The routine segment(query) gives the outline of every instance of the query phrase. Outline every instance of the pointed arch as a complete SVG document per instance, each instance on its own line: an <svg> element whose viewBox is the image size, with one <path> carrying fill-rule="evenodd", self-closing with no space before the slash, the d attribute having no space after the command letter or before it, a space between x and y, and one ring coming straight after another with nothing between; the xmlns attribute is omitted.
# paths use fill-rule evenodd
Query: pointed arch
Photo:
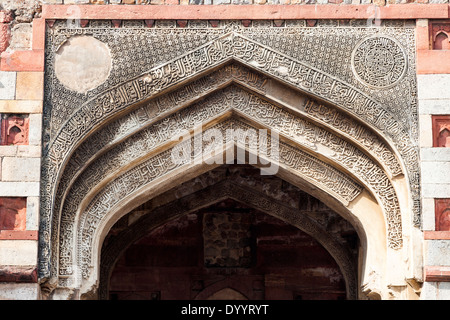
<svg viewBox="0 0 450 320"><path fill-rule="evenodd" d="M312 218L270 196L261 193L246 185L228 180L224 180L215 184L208 186L153 210L144 216L130 228L121 233L105 247L103 255L99 258L99 252L95 253L102 262L97 270L101 285L99 292L100 298L106 299L108 290L107 283L115 263L128 246L143 237L146 233L168 221L226 199L231 199L245 204L257 210L279 219L299 229L313 237L327 250L337 263L345 279L348 299L356 299L358 295L357 272L355 261L348 250L327 230ZM108 222L108 226L116 222L118 218ZM365 234L359 233L365 243Z"/></svg>
<svg viewBox="0 0 450 320"><path fill-rule="evenodd" d="M267 159L279 163L286 175L292 175L298 184L306 185L321 196L344 207L347 215L362 218L353 212L361 212L361 195L375 203L376 212L384 212L386 226L380 225L379 233L388 232L381 246L387 245L394 249L403 248L402 218L411 206L408 199L398 199L396 189L410 173L409 158L417 156L405 129L397 119L374 100L350 85L338 79L238 34L230 33L155 68L136 78L111 88L85 103L70 116L49 144L43 159L42 217L40 232L41 237L40 278L47 278L61 286L71 287L81 280L72 276L81 269L82 278L89 278L91 265L89 247L85 243L92 242L103 218L115 204L121 207L128 197L140 198L163 191L168 182L163 180L168 176L186 179L205 167L176 166L164 162L173 150L173 138L181 129L194 130L194 123L189 123L183 128L180 115L189 113L188 109L205 101L203 112L194 111L192 118L204 116L205 127L226 130L229 125L246 129L267 129L280 133L283 141L281 164L278 159ZM194 94L167 109L139 108L145 104L156 107L173 93L174 97L190 84L213 74L218 74L206 92ZM230 72L228 78L220 78L220 70L237 63L260 73L263 77L246 79L241 74ZM221 104L220 97L227 97L226 86L236 88L240 86L241 97L232 96L230 105ZM110 132L111 139L104 139L97 148L95 136L114 127L115 123L123 132ZM145 119L137 128L126 129L127 122L119 119L136 119L139 124L139 110L147 112ZM270 91L272 86L296 92L291 100ZM352 127L338 122L348 119L358 124ZM276 118L264 117L264 112L276 112ZM145 143L156 137L161 139L150 146ZM231 148L236 146L232 141L224 141ZM301 98L301 105L295 99L303 96L314 99ZM94 152L82 152L93 146ZM218 109L207 109L215 103ZM247 104L239 104L242 97ZM247 147L236 145L248 152ZM378 148L373 150L373 140Z"/></svg>

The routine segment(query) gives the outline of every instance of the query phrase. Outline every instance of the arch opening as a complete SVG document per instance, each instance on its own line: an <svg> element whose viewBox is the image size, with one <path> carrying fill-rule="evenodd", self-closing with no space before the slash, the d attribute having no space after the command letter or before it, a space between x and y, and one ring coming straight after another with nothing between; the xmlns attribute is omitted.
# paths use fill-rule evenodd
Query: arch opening
<svg viewBox="0 0 450 320"><path fill-rule="evenodd" d="M152 295L162 299L207 299L216 292L228 288L236 290L249 299L353 299L357 297L356 286L359 239L353 226L322 202L276 176L260 179L257 169L247 165L227 165L215 169L162 194L131 211L114 224L105 240L102 251L102 268L99 298L125 299L139 294L150 299ZM239 177L243 180L242 185L233 183L232 188L243 194L247 188L259 193L259 198L253 195L255 201L263 201L264 197L271 202L288 203L293 220L288 222L280 220L280 214L274 205L265 214L249 201L245 202L235 196L221 193L223 184L235 181ZM197 202L200 208L183 213L156 226L145 222L151 220L151 216L172 209L174 200L188 193L190 202ZM320 227L322 232L330 235L318 240L300 229L305 227L300 215L305 216ZM208 183L211 189L199 187L203 183ZM334 252L329 253L330 247L335 247ZM348 261L342 262L345 255ZM126 238L126 234L135 236ZM134 282L129 279L141 279Z"/></svg>

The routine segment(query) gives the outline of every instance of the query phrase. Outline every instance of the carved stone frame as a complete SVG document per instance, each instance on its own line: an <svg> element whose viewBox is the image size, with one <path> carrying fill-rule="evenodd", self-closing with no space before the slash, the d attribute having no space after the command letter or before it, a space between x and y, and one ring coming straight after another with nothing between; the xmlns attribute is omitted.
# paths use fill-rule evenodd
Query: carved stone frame
<svg viewBox="0 0 450 320"><path fill-rule="evenodd" d="M244 36L235 30L154 68L140 76L122 83L101 93L87 101L73 112L50 139L43 155L43 178L40 238L40 275L43 291L49 294L58 287L57 294L81 296L94 291L98 283L100 268L100 250L102 242L110 227L133 207L166 190L207 170L207 166L190 164L174 167L169 164L162 172L156 172L154 179L142 182L137 189L130 188L126 194L114 193L114 183L122 183L127 189L127 179L133 178L134 173L153 161L159 161L170 152L173 144L167 141L131 163L119 166L115 175L98 178L76 206L66 212L58 192L68 199L76 198L76 193L70 194L70 187L87 167L77 168L72 182L60 189L71 162L77 160L74 156L80 147L109 123L135 110L140 106L180 88L231 63L237 63L265 76L280 87L299 92L324 104L327 108L351 119L380 140L392 159L398 161L400 170L386 173L386 160L374 155L370 148L353 140L343 128L323 118L307 116L318 132L325 127L351 146L361 163L374 163L373 168L379 172L375 175L359 171L361 166L352 167L353 160L318 152L302 143L294 136L284 135L284 151L295 156L279 163L277 159L267 159L280 165L279 176L318 198L354 224L363 240L363 261L358 280L367 292L373 292L382 297L388 296L388 283L403 283L405 278L417 277L403 261L403 255L409 253L415 245L415 235L412 226L416 223L417 197L415 186L418 176L416 164L417 152L405 127L381 104L360 90L342 80L261 44ZM348 198L339 195L340 188L334 188L304 168L298 168L298 159L307 159L323 170L325 180L333 180L336 186L345 180L350 185L358 186L353 196ZM264 98L287 111L292 116L287 125L293 125L296 120L305 118L305 113L298 112L299 106L284 102L282 95ZM97 206L106 196L119 200L103 211L96 221L86 219L97 214L89 211ZM210 120L208 126L212 127L228 116L234 124L236 111ZM60 268L65 259L79 269L62 274ZM84 244L83 226L93 223L88 246ZM171 115L190 106L192 102L175 110L158 115L161 123ZM111 143L133 152L123 136ZM257 96L266 95L252 84L240 82ZM248 152L252 151L231 141L226 141L228 148L240 148ZM393 276L386 274L385 270L394 267L399 271ZM282 131L282 127L259 123L269 129ZM68 228L60 228L67 219L74 223ZM60 250L66 250L72 256L60 256ZM194 61L195 68L184 69ZM103 150L93 156L98 160ZM129 136L138 136L136 131ZM205 94L196 98L204 99Z"/></svg>

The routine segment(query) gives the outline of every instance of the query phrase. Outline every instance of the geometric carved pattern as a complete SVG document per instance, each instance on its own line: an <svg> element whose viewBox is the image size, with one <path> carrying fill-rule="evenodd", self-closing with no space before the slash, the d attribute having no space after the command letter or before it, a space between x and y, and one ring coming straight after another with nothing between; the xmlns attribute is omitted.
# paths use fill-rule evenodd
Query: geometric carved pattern
<svg viewBox="0 0 450 320"><path fill-rule="evenodd" d="M96 228L108 211L116 202L146 184L180 166L180 164L174 164L170 156L171 150L170 148L118 177L103 188L101 192L97 194L88 206L80 218L79 222L80 228L79 241L78 245L80 250L85 250L90 251L92 247L92 242ZM359 186L345 178L341 173L331 167L320 161L287 145L280 144L280 163L293 168L306 175L319 186L323 186L331 194L336 192L340 193L349 200L357 195L361 190ZM60 273L62 271L64 275L72 273L65 268L70 268L72 261L68 265L66 260L70 260L70 252L61 247ZM89 266L91 265L90 254L82 254L81 268L83 277L89 277ZM225 130L231 125L235 128L242 128L242 125L235 122L227 123L226 122L210 129L216 129L223 130L223 137L226 137ZM332 175L339 175L338 179ZM320 172L320 177L316 174Z"/></svg>
<svg viewBox="0 0 450 320"><path fill-rule="evenodd" d="M140 108L111 123L99 130L96 134L91 136L84 142L79 147L71 158L66 168L58 190L56 206L54 211L58 212L58 205L61 201L63 192L70 186L71 181L78 171L89 162L91 158L103 148L108 145L113 145L115 141L121 139L139 130L145 130L144 128L153 122L155 117L159 117L163 114L175 110L188 103L195 100L200 94L204 94L225 84L230 81L244 81L246 85L251 86L259 92L263 92L264 88L265 79L258 76L247 69L236 65L227 65L216 72L194 81L166 95L151 101ZM148 131L149 139L155 139L161 135ZM215 104L218 108L215 112L224 111L225 104ZM196 117L205 121L205 118L199 118L200 116L191 115L191 117ZM210 109L207 113L212 113Z"/></svg>
<svg viewBox="0 0 450 320"><path fill-rule="evenodd" d="M265 125L284 132L293 141L314 153L317 145L325 146L331 153L325 156L330 162L342 165L370 187L382 202L388 224L388 235L390 247L401 248L401 223L399 205L389 177L406 173L410 182L415 224L419 219L419 204L417 159L415 95L407 94L415 91L414 64L407 64L405 60L414 61L414 34L408 29L385 28L386 35L380 38L395 42L381 49L371 42L372 50L366 51L366 57L374 57L373 52L384 51L383 59L397 58L402 50L405 59L404 70L390 69L381 74L376 60L372 61L371 72L378 75L384 88L369 88L356 80L352 73L350 54L358 43L374 34L371 28L352 28L352 37L346 37L345 28L306 28L301 24L290 23L281 28L273 28L261 21L247 28L229 21L213 29L199 20L192 28L176 28L174 23L157 21L154 28L141 28L123 21L123 28L112 29L109 21L91 21L88 28L69 27L63 22L48 31L49 50L46 57L47 73L44 119L44 147L42 167L42 202L40 236L40 277L50 277L59 274L69 274L73 262L89 259L91 233L95 230L110 204L102 207L113 193L120 199L120 184L112 185L113 180L101 190L82 214L78 228L72 226L84 196L75 191L84 189L88 191L110 173L107 168L94 171L101 156L100 164L122 159L147 151L142 145L144 137L155 145L174 134L164 130L155 132L161 137L150 135L152 123L170 121L172 113L187 106L182 103L192 102L202 94L202 83L212 83L211 89L217 88L224 79L229 79L249 87L259 94L265 95L267 77L327 102L323 105L310 100L298 109L306 118L293 117L265 100L257 102L288 121L282 125L255 108L258 104L242 105L246 114L260 119ZM107 44L111 51L113 61L120 59L124 64L113 64L110 78L103 84L84 95L77 94L58 85L54 73L54 55L61 45L74 34L87 34ZM335 171L335 178L329 175L317 183L345 202L354 199L361 187L333 167L305 154L293 162L292 154L301 154L298 149L281 144L281 159L285 165L295 167L304 159ZM126 178L142 184L174 168L169 164L153 171L148 167L139 173L138 166L126 173ZM334 187L337 176L347 183L348 189ZM231 59L244 66L231 65L232 73L223 66ZM314 173L301 169L298 174L311 175L308 179L317 179ZM78 241L79 253L70 250L73 246L72 240ZM355 116L361 125L346 126ZM332 140L334 129L345 139ZM321 39L335 38L335 48ZM344 152L350 151L359 162L351 161ZM253 77L250 68L268 76ZM229 75L222 78L209 71L217 71ZM153 158L159 162L169 149ZM347 56L331 60L331 54ZM391 148L396 148L401 158L397 158ZM319 128L317 121L332 131ZM350 147L342 150L336 142ZM402 172L400 162L405 165L407 172ZM92 214L97 206L103 210ZM305 135L295 131L303 128ZM313 127L316 133L307 135ZM208 113L197 113L201 118ZM54 259L59 259L61 270ZM113 119L121 113L121 119ZM384 139L377 138L381 132ZM181 120L176 125L184 125Z"/></svg>
<svg viewBox="0 0 450 320"><path fill-rule="evenodd" d="M395 39L384 36L372 36L361 41L352 53L352 67L355 75L362 83L375 88L383 88L395 85L405 75L407 68L407 55Z"/></svg>
<svg viewBox="0 0 450 320"><path fill-rule="evenodd" d="M91 263L89 253L92 247L93 233L104 216L117 200L126 197L128 193L139 188L144 184L176 167L170 160L170 150L169 150L145 162L121 176L104 187L102 191L97 195L86 209L80 220L80 230L78 247L80 251L84 252L81 256L81 268L83 277L88 277ZM66 239L61 239L60 264L60 272L63 277L72 274L70 267L73 263L71 255L70 244ZM298 152L293 148L281 143L280 150L280 163L295 167L293 160L298 164L304 162ZM309 176L314 179L315 164L323 166L317 168L318 172L324 172L324 166L305 154L303 157L307 156L304 166L306 170L300 170ZM337 180L341 185L333 189L340 192L346 190L342 184L344 177L342 176L338 179L334 179L334 184ZM70 235L71 226L61 228ZM330 190L327 192L332 193L333 186L329 185ZM297 152L297 156L292 156L290 152ZM323 182L327 186L327 181L320 181L316 180L316 182ZM332 179L328 182L332 183Z"/></svg>
<svg viewBox="0 0 450 320"><path fill-rule="evenodd" d="M149 122L148 114L151 114L151 110L158 110L155 116L166 110L168 105L174 108L186 99L174 99L169 97L179 97L178 90L168 95L170 102L162 103L158 100L149 104L126 117L120 119L116 122L111 123L95 135L92 136L78 148L65 171L65 178L61 182L59 193L57 199L61 199L62 195L61 193L68 188L70 181L82 165L86 166L86 162L97 152L100 151L101 146L112 142L108 137L115 139L131 130L144 126L147 120ZM374 135L359 127L354 128L354 123L349 119L344 118L342 114L337 118L333 113L333 121L334 127L343 122L342 131L360 139L361 142L366 144L378 154L380 158L389 160L387 166L391 168L393 174L399 174L399 166L393 154L386 149L385 145L379 142ZM230 104L229 99L219 103L214 103L214 109L211 104L202 109L195 112L190 113L200 121L206 121L208 118L200 118L199 115L205 115L212 112L211 116L224 110L225 104ZM85 181L90 180L106 168L103 164L86 169L84 174L78 180ZM257 75L235 65L228 65L224 70L232 70L234 74L245 75L253 80L258 79ZM267 106L266 112L272 113L272 119L276 113L278 115L274 118L282 118L275 106L270 106L265 102L255 98L253 109L259 104ZM152 130L145 129L147 138L143 138L147 142L155 139L155 137L161 137L161 134L157 134ZM200 83L204 89L212 87L208 81L203 81L200 79L198 84L189 85L190 91L197 92L194 90ZM226 72L220 69L217 78L215 73L207 77L215 79L218 78L227 80ZM105 154L104 159L109 159L108 162L112 164L116 156L108 155ZM308 134L310 143L317 143L318 139ZM170 118L165 119L168 127L174 127L179 124L167 122ZM247 112L240 103L236 108L243 112ZM79 189L75 189L73 194L79 195L83 193ZM246 85L254 85L258 82L262 84L264 81L252 82L254 83L245 82ZM124 163L132 158L128 156L123 158ZM303 121L302 126L312 126L307 122ZM259 85L255 89L260 91L264 88ZM309 107L307 111L313 115L316 115L310 111L314 109ZM55 210L58 210L58 204L62 202L58 200L56 204ZM182 117L186 120L187 114L181 113ZM234 100L244 98L237 95ZM262 121L272 120L269 118L265 117ZM186 89L183 87L181 90L182 94ZM112 136L107 133L109 132L115 133ZM296 134L301 134L298 128ZM102 163L101 158L97 163ZM181 96L186 97L186 93ZM320 106L322 110L325 106ZM282 129L286 132L286 127ZM349 130L345 129L350 126ZM320 120L324 120L323 116ZM86 182L82 184L86 186Z"/></svg>

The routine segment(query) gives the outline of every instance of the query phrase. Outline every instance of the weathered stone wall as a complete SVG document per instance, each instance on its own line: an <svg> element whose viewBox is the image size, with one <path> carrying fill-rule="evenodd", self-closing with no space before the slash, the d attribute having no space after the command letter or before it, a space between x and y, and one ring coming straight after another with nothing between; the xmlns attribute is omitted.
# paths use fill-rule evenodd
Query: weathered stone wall
<svg viewBox="0 0 450 320"><path fill-rule="evenodd" d="M204 257L206 266L215 267L249 267L252 261L251 240L250 230L252 223L251 216L233 212L225 212L213 213L204 213L203 220Z"/></svg>
<svg viewBox="0 0 450 320"><path fill-rule="evenodd" d="M16 65L10 54L17 52L30 52L34 49L39 49L43 52L43 45L39 45L37 36L33 39L33 26L35 31L39 23L34 20L40 14L41 4L37 1L15 1L5 0L0 3L0 50L2 65L0 72L0 119L1 123L0 142L0 299L39 299L40 293L37 277L37 265L39 210L39 197L43 88L43 62L30 56L31 60Z"/></svg>
<svg viewBox="0 0 450 320"><path fill-rule="evenodd" d="M450 211L450 144L439 144L439 135L445 134L446 128L450 128L450 119L442 116L450 114L450 97L449 93L450 79L450 74L424 74L418 76L419 103L421 134L421 160L423 203L424 256L425 276L425 282L423 290L423 299L441 299L446 300L450 298L450 284L448 280L450 273L450 227L447 222ZM436 125L437 120L443 118L441 125Z"/></svg>

